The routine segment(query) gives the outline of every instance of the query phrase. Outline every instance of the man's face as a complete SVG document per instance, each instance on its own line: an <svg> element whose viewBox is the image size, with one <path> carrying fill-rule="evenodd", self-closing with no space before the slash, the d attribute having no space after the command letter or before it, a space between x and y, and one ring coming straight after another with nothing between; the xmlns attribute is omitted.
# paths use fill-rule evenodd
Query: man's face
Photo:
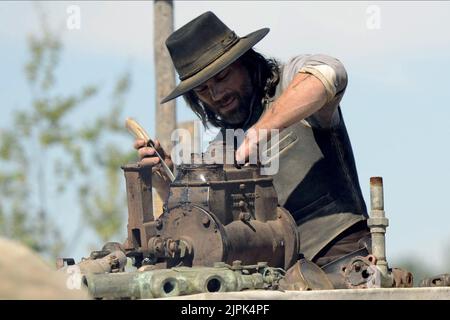
<svg viewBox="0 0 450 320"><path fill-rule="evenodd" d="M243 124L248 117L250 112L250 104L253 90L250 77L247 70L238 60L212 78L195 88L194 91L198 97L210 110L219 115L222 120L230 124L235 125Z"/></svg>

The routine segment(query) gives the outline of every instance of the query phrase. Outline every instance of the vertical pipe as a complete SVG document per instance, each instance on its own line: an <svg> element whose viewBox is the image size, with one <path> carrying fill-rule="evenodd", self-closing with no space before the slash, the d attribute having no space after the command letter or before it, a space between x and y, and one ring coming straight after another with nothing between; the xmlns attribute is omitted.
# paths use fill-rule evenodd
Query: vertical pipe
<svg viewBox="0 0 450 320"><path fill-rule="evenodd" d="M169 0L154 0L154 54L156 89L156 113L155 117L156 135L164 149L170 154L172 145L170 138L172 133L176 127L176 108L175 99L164 104L160 104L160 101L172 91L175 87L175 74L170 55L165 45L165 41L174 30L174 24L173 1Z"/></svg>
<svg viewBox="0 0 450 320"><path fill-rule="evenodd" d="M370 180L370 189L371 205L371 209L374 210L384 210L384 201L383 186L383 182L382 177L371 177Z"/></svg>
<svg viewBox="0 0 450 320"><path fill-rule="evenodd" d="M169 154L171 153L172 145L170 138L172 133L176 127L176 101L172 100L164 104L160 104L160 101L172 91L175 87L175 74L170 55L165 45L165 41L174 30L174 25L173 0L154 0L154 58L156 87L155 116L156 137L160 142L165 151ZM163 201L157 192L153 192L154 200L154 211L155 217L159 217L162 213L162 207Z"/></svg>
<svg viewBox="0 0 450 320"><path fill-rule="evenodd" d="M384 276L386 276L388 272L388 267L386 259L385 237L386 229L388 225L388 220L385 216L383 193L383 181L381 177L370 177L370 184L371 212L370 217L367 222L371 232L372 242L372 253L377 259L376 265Z"/></svg>

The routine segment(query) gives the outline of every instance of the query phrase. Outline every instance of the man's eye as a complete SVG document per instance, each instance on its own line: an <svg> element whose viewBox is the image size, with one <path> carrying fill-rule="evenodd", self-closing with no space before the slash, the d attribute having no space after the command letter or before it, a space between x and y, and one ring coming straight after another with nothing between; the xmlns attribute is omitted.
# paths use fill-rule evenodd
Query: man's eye
<svg viewBox="0 0 450 320"><path fill-rule="evenodd" d="M216 80L220 80L219 81L224 79L228 76L229 72L226 70L223 71L216 75Z"/></svg>
<svg viewBox="0 0 450 320"><path fill-rule="evenodd" d="M206 86L200 86L202 87L198 87L194 89L195 92L200 93L205 91L206 90Z"/></svg>

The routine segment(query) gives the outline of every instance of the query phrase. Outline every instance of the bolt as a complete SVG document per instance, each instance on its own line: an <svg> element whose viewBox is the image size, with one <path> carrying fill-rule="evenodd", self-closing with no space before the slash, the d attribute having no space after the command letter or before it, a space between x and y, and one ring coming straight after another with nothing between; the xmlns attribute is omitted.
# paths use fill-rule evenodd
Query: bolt
<svg viewBox="0 0 450 320"><path fill-rule="evenodd" d="M163 225L162 221L160 220L162 219L157 219L156 222L156 227L158 230L162 230L161 229Z"/></svg>
<svg viewBox="0 0 450 320"><path fill-rule="evenodd" d="M239 185L239 188L242 192L245 188L245 183L244 185L243 183Z"/></svg>
<svg viewBox="0 0 450 320"><path fill-rule="evenodd" d="M238 204L238 205L241 209L245 209L246 204L245 201L241 200L240 200Z"/></svg>

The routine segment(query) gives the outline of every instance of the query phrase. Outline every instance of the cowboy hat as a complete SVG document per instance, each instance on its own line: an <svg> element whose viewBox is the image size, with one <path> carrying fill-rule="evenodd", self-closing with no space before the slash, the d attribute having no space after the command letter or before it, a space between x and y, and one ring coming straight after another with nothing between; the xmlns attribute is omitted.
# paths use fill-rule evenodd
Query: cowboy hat
<svg viewBox="0 0 450 320"><path fill-rule="evenodd" d="M220 72L235 61L262 39L269 32L269 28L263 28L251 33L244 37L239 37L232 31L213 13L209 11L199 16L171 34L166 41L166 45L171 56L174 65L179 75L180 82L176 88L160 102L164 103L186 93L214 76Z"/></svg>

